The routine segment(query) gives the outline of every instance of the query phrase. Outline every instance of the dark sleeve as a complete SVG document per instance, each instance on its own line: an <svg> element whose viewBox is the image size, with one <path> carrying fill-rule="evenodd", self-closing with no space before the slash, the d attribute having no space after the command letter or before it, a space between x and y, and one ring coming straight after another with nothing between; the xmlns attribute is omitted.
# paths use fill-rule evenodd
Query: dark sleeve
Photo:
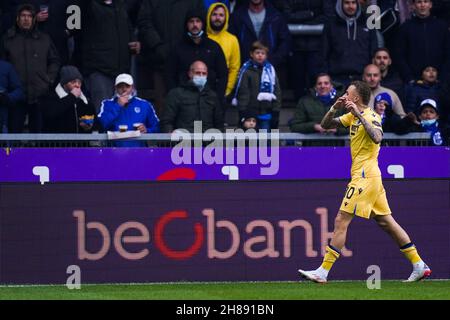
<svg viewBox="0 0 450 320"><path fill-rule="evenodd" d="M76 102L76 98L71 93L64 98L60 99L56 97L52 94L46 97L48 98L44 98L41 102L43 112L47 118L51 119L56 118L67 112L71 108L73 109Z"/></svg>
<svg viewBox="0 0 450 320"><path fill-rule="evenodd" d="M416 108L417 95L417 91L415 90L414 89L414 85L412 84L408 84L406 87L406 98L405 111L406 113L410 112L414 112L414 111Z"/></svg>
<svg viewBox="0 0 450 320"><path fill-rule="evenodd" d="M443 68L444 72L443 80L447 83L450 83L450 28L448 29L446 29L446 36L445 38L446 40L444 48L445 48L445 60Z"/></svg>
<svg viewBox="0 0 450 320"><path fill-rule="evenodd" d="M221 48L217 43L216 48L216 53L217 51L215 65L217 77L217 85L216 92L220 101L224 99L226 91L228 80L228 69L225 56L222 49Z"/></svg>
<svg viewBox="0 0 450 320"><path fill-rule="evenodd" d="M372 62L372 58L375 52L379 47L377 35L377 31L375 30L370 30L370 43L369 54L367 62L368 64L371 60Z"/></svg>
<svg viewBox="0 0 450 320"><path fill-rule="evenodd" d="M215 128L223 132L224 130L224 113L222 107L221 98L220 100L217 96L215 99L216 100L215 104L214 117L214 128Z"/></svg>
<svg viewBox="0 0 450 320"><path fill-rule="evenodd" d="M161 118L161 122L160 123L162 132L167 133L169 133L176 129L175 127L175 123L178 112L178 105L177 92L172 90L167 96L164 110Z"/></svg>
<svg viewBox="0 0 450 320"><path fill-rule="evenodd" d="M309 118L306 112L306 107L305 102L308 101L304 99L300 99L297 105L294 116L293 120L291 122L290 128L292 132L307 133L315 133L314 126L316 123L312 121L307 121L310 119Z"/></svg>
<svg viewBox="0 0 450 320"><path fill-rule="evenodd" d="M49 79L53 85L58 75L59 70L61 66L61 61L59 55L55 46L52 41L49 37L50 45L47 58L47 71Z"/></svg>
<svg viewBox="0 0 450 320"><path fill-rule="evenodd" d="M322 49L319 54L318 60L320 61L321 67L321 72L328 73L329 71L329 58L331 50L330 45L329 36L330 38L330 29L331 25L329 21L325 26L324 31L321 37L322 43Z"/></svg>
<svg viewBox="0 0 450 320"><path fill-rule="evenodd" d="M172 50L169 56L169 60L167 60L171 63L166 63L165 66L165 74L167 83L166 83L168 92L169 91L177 87L180 71L179 65L178 60L179 62L178 53L178 49L177 47Z"/></svg>
<svg viewBox="0 0 450 320"><path fill-rule="evenodd" d="M400 27L396 43L397 43L396 48L397 48L396 53L396 57L397 57L396 61L399 72L404 82L407 83L414 79L412 71L407 62L407 57L410 55L408 54L410 49L408 41L407 32L408 32L406 27L404 23L404 25Z"/></svg>
<svg viewBox="0 0 450 320"><path fill-rule="evenodd" d="M19 76L18 75L13 66L11 64L10 70L8 73L8 98L13 102L17 102L24 99L24 94Z"/></svg>
<svg viewBox="0 0 450 320"><path fill-rule="evenodd" d="M270 58L270 62L275 66L277 66L284 62L288 56L291 48L291 36L287 25L283 17L280 14L278 20L278 25L276 39L276 50L271 54L269 53Z"/></svg>
<svg viewBox="0 0 450 320"><path fill-rule="evenodd" d="M278 77L276 77L275 88L275 93L274 93L277 98L273 103L273 107L272 111L277 112L279 112L282 106L282 93L280 83Z"/></svg>
<svg viewBox="0 0 450 320"><path fill-rule="evenodd" d="M157 13L151 2L147 0L143 0L141 6L137 19L137 23L139 30L139 37L143 44L145 49L154 49L159 45L163 44L162 39L154 24L154 17Z"/></svg>
<svg viewBox="0 0 450 320"><path fill-rule="evenodd" d="M243 74L240 86L238 89L237 97L238 103L238 110L242 112L243 111L247 110L249 107L251 97L250 78L248 74L248 70Z"/></svg>

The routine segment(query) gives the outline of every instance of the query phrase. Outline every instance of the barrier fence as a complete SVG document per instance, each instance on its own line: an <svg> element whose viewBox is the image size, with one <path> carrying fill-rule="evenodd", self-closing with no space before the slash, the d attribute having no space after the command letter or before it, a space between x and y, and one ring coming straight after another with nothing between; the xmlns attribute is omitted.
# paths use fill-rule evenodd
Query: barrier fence
<svg viewBox="0 0 450 320"><path fill-rule="evenodd" d="M94 133L90 134L0 134L0 148L35 147L110 147L114 147L114 141L110 139L106 133ZM261 135L256 135L256 139L278 140L280 146L349 146L349 136L341 136L314 134L286 133L277 133L275 134ZM398 135L391 133L385 133L383 140L382 145L387 146L428 146L430 142L430 133L412 133L405 135ZM152 147L172 147L178 143L179 139L170 134L142 134L142 136L126 140L132 140L145 141L147 146ZM205 134L185 134L184 137L190 137L191 141L199 140L207 143L213 139L217 139L217 135ZM238 141L255 137L254 135L243 133L227 133L222 135L222 139L227 139L232 138Z"/></svg>

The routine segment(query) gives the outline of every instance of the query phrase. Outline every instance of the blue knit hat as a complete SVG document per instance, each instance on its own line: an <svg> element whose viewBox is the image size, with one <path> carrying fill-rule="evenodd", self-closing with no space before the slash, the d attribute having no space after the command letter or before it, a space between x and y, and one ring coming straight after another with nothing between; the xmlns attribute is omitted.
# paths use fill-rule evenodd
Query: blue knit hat
<svg viewBox="0 0 450 320"><path fill-rule="evenodd" d="M374 102L374 108L376 104L382 101L385 101L388 105L388 107L392 108L393 102L391 96L386 92L382 92L375 97Z"/></svg>

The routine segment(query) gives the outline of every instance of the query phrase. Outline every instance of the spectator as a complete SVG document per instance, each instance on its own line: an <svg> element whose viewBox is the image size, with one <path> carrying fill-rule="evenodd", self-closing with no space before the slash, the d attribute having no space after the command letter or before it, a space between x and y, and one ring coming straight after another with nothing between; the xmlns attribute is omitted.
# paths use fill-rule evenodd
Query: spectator
<svg viewBox="0 0 450 320"><path fill-rule="evenodd" d="M194 121L201 121L203 131L213 128L224 130L224 125L222 108L216 93L208 86L208 69L205 63L201 61L195 61L190 67L188 74L188 81L184 83L180 86L170 91L167 97L165 109L161 121L162 131L169 133L177 129L184 129L194 133Z"/></svg>
<svg viewBox="0 0 450 320"><path fill-rule="evenodd" d="M170 58L171 63L167 66L168 78L168 87L172 89L180 85L187 80L186 77L193 62L198 61L202 61L208 66L208 83L210 88L216 92L221 102L224 99L227 86L228 76L228 72L226 60L223 51L218 43L208 38L204 30L205 25L203 11L197 12L189 12L186 17L186 34L184 38L174 49Z"/></svg>
<svg viewBox="0 0 450 320"><path fill-rule="evenodd" d="M371 95L370 99L369 106L373 106L374 104L375 97L379 94L384 92L388 93L392 100L392 111L401 118L402 118L406 115L402 104L399 98L395 92L387 88L380 85L381 79L381 73L379 68L375 65L369 63L364 70L363 79L369 86L371 89Z"/></svg>
<svg viewBox="0 0 450 320"><path fill-rule="evenodd" d="M71 33L67 28L67 23L68 15L66 11L69 6L73 4L77 4L79 0L5 0L5 7L7 11L4 23L7 28L13 27L15 13L18 7L23 4L29 4L33 5L36 12L36 19L39 30L48 34L52 40L59 54L62 64L67 64L69 61L69 50L68 41Z"/></svg>
<svg viewBox="0 0 450 320"><path fill-rule="evenodd" d="M404 94L404 84L400 76L396 70L392 68L392 61L390 53L387 48L379 48L375 52L371 63L379 67L381 74L381 85L394 91L402 102L405 101Z"/></svg>
<svg viewBox="0 0 450 320"><path fill-rule="evenodd" d="M60 80L55 90L40 101L44 115L44 120L43 131L50 133L88 133L92 132L95 118L95 108L87 99L81 89L83 78L81 74L77 68L73 66L63 66L60 71Z"/></svg>
<svg viewBox="0 0 450 320"><path fill-rule="evenodd" d="M327 130L321 127L320 123L324 116L340 96L345 93L345 89L340 83L333 83L329 75L327 74L319 74L316 78L315 86L310 90L310 94L301 98L298 103L295 112L294 118L290 123L290 128L292 132L297 132L306 134L310 133L333 134L348 134L348 129L344 128L334 129L329 129ZM335 116L340 116L344 114L342 110Z"/></svg>
<svg viewBox="0 0 450 320"><path fill-rule="evenodd" d="M420 103L426 99L432 99L436 101L438 105L440 105L441 87L440 83L438 80L438 73L436 67L428 66L423 70L422 74L421 79L407 85L406 90L406 105L405 112L415 112L420 108Z"/></svg>
<svg viewBox="0 0 450 320"><path fill-rule="evenodd" d="M131 54L139 54L140 50L140 42L136 41L132 27L131 21L128 16L127 7L124 0L82 0L81 4L82 20L82 30L77 34L76 41L76 55L82 59L79 62L93 104L98 112L102 101L112 96L114 89L114 80L120 73L129 73L131 65Z"/></svg>
<svg viewBox="0 0 450 320"><path fill-rule="evenodd" d="M229 22L229 13L227 8L223 3L218 2L213 4L209 8L207 18L207 33L209 38L217 42L220 46L225 56L228 69L228 78L225 96L229 96L234 89L241 64L239 43L236 37L227 31Z"/></svg>
<svg viewBox="0 0 450 320"><path fill-rule="evenodd" d="M295 94L297 100L308 92L308 88L314 87L314 79L318 73L322 70L324 61L320 60L320 54L323 50L322 34L311 34L306 34L292 35L292 55L289 60L289 70L291 74L290 78ZM313 26L325 25L329 18L334 15L333 1L325 0L302 1L296 0L275 0L274 4L284 15L288 24L298 25L299 24Z"/></svg>
<svg viewBox="0 0 450 320"><path fill-rule="evenodd" d="M397 43L398 53L398 63L400 74L404 82L407 83L419 78L423 69L428 66L435 66L442 75L450 74L448 65L450 54L450 37L448 27L445 22L435 17L431 16L432 0L413 0L413 5L415 16L401 25Z"/></svg>
<svg viewBox="0 0 450 320"><path fill-rule="evenodd" d="M249 129L254 129L256 132L259 128L258 123L258 115L255 111L251 110L248 110L242 114L242 118L240 120L240 128L244 130L245 131Z"/></svg>
<svg viewBox="0 0 450 320"><path fill-rule="evenodd" d="M327 62L326 68L333 80L343 84L345 86L349 85L353 80L360 79L364 68L370 61L374 52L377 48L377 40L375 30L368 30L366 26L366 19L357 0L337 0L336 5L336 10L337 16L330 20L326 28L324 38L324 53L323 61Z"/></svg>
<svg viewBox="0 0 450 320"><path fill-rule="evenodd" d="M9 109L15 108L16 104L24 99L23 92L19 77L16 72L13 66L9 63L5 61L0 59L0 133L8 133L8 117Z"/></svg>
<svg viewBox="0 0 450 320"><path fill-rule="evenodd" d="M382 127L384 132L393 132L397 130L397 125L401 119L398 115L394 113L392 109L393 101L391 96L386 92L382 92L375 96L374 101L374 105L373 107L376 113L379 114L382 120Z"/></svg>
<svg viewBox="0 0 450 320"><path fill-rule="evenodd" d="M99 122L102 128L106 131L119 131L119 126L125 125L130 130L138 130L142 133L156 133L160 131L159 124L159 120L151 103L138 97L134 85L134 81L131 75L127 74L119 74L115 81L115 94L113 98L102 102L100 113L98 115ZM141 141L119 141L114 145L126 147L141 147L146 145Z"/></svg>
<svg viewBox="0 0 450 320"><path fill-rule="evenodd" d="M41 132L42 128L42 114L38 102L41 98L48 94L51 87L55 81L60 67L60 60L56 49L52 41L48 35L39 31L36 27L36 15L33 6L25 4L19 7L17 17L17 22L15 26L8 30L3 39L4 52L6 59L12 63L19 75L24 91L25 101L16 105L10 112L10 132L15 133L22 133L26 116L28 113L29 132L36 133Z"/></svg>
<svg viewBox="0 0 450 320"><path fill-rule="evenodd" d="M165 97L167 93L167 81L165 71L171 62L168 62L170 54L178 43L182 40L185 34L185 18L188 12L194 10L196 11L204 9L203 0L164 1L162 0L143 0L142 6L140 13L146 24L141 26L141 30L143 46L143 53L150 78L150 80L153 84L155 106L159 114L162 114Z"/></svg>
<svg viewBox="0 0 450 320"><path fill-rule="evenodd" d="M240 71L234 98L232 104L238 107L240 118L243 113L249 110L257 111L260 129L276 129L278 125L279 114L281 106L282 97L279 83L275 68L268 60L269 48L257 40L252 46L250 53L251 59L244 64Z"/></svg>
<svg viewBox="0 0 450 320"><path fill-rule="evenodd" d="M239 41L241 52L241 59L244 61L248 60L252 45L257 40L261 42L269 48L270 55L269 59L275 68L285 62L290 52L290 45L291 40L289 30L282 14L269 2L265 0L249 0L248 4L239 7L232 15L231 20L230 32L236 35Z"/></svg>
<svg viewBox="0 0 450 320"><path fill-rule="evenodd" d="M447 126L439 121L439 110L436 101L432 99L427 99L421 102L420 107L418 111L418 115L411 113L401 121L401 125L398 126L397 133L402 134L413 132L428 132L431 136L430 145L439 146L448 145L449 135L449 130Z"/></svg>

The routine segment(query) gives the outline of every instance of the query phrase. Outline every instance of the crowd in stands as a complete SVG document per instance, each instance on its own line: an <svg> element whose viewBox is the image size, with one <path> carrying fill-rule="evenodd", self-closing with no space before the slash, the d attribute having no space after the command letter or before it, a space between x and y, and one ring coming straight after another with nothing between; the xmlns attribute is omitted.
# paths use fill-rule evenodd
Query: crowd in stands
<svg viewBox="0 0 450 320"><path fill-rule="evenodd" d="M291 132L347 135L346 129L326 130L320 126L320 120L353 80L364 80L372 90L369 106L382 116L384 131L402 134L413 132L431 132L433 146L448 144L450 121L450 0L189 0L177 1L155 0L1 0L0 8L0 133L81 133L117 131L124 127L144 133L167 132L182 128L193 131L195 121L203 121L203 131L213 127L222 130L228 125L242 128L277 129L283 107L283 93L290 89L297 104L289 125ZM226 111L235 109L239 115L237 123L225 123ZM370 5L378 5L382 16L373 16ZM151 88L151 94L144 97L140 95L140 88Z"/></svg>

